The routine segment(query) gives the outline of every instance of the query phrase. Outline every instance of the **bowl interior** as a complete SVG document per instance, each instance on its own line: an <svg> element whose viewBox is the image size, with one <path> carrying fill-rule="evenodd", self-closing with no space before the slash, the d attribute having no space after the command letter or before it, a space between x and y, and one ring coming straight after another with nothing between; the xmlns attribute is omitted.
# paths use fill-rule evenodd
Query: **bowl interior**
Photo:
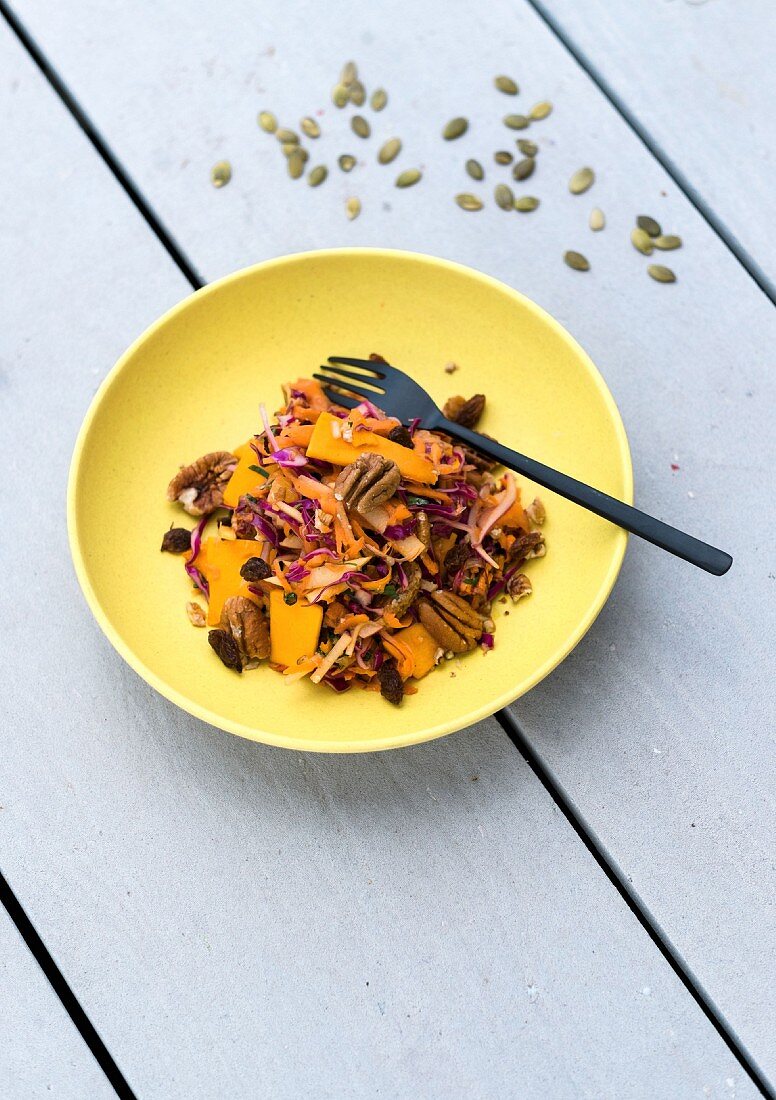
<svg viewBox="0 0 776 1100"><path fill-rule="evenodd" d="M162 317L122 357L97 395L81 431L71 471L69 523L73 555L81 584L98 622L123 657L156 689L198 717L229 731L278 745L328 751L362 751L414 743L469 725L530 689L567 654L593 621L617 576L626 541L624 532L545 491L547 556L527 564L535 592L517 606L496 604L496 649L447 662L423 681L417 693L395 709L374 694L355 690L341 696L306 683L290 685L265 667L238 678L215 659L202 631L191 628L184 609L192 591L178 558L158 552L162 533L172 521L191 520L165 500L165 487L178 466L210 450L233 448L258 428L258 402L279 406L281 382L309 375L328 354L367 355L374 350L415 376L441 404L452 393L484 392L489 400L482 428L500 440L622 498L631 499L631 464L624 430L608 390L587 356L559 325L530 301L494 280L453 264L411 254L364 250L302 254L259 265L208 286ZM535 486L520 478L525 500L532 500ZM451 376L443 368L451 359L460 368Z"/></svg>

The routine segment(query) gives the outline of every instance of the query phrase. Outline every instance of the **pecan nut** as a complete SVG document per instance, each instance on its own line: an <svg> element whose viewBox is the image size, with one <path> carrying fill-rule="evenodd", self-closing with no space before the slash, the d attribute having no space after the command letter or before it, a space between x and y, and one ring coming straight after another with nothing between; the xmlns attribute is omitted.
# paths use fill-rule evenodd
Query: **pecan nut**
<svg viewBox="0 0 776 1100"><path fill-rule="evenodd" d="M443 415L449 420L468 428L473 429L478 422L485 408L486 399L483 394L475 394L468 400L459 395L449 398L443 408Z"/></svg>
<svg viewBox="0 0 776 1100"><path fill-rule="evenodd" d="M243 668L269 656L270 650L270 634L268 620L258 605L244 596L234 596L226 599L223 606L219 627L230 635L236 644Z"/></svg>
<svg viewBox="0 0 776 1100"><path fill-rule="evenodd" d="M205 627L206 623L206 617L205 612L199 603L192 601L186 602L186 611L190 622L196 627Z"/></svg>
<svg viewBox="0 0 776 1100"><path fill-rule="evenodd" d="M444 559L443 567L446 575L452 578L464 567L472 555L472 549L468 540L464 539L455 543L447 552Z"/></svg>
<svg viewBox="0 0 776 1100"><path fill-rule="evenodd" d="M516 604L521 598L532 594L532 585L528 577L522 573L516 573L511 576L506 585L506 590Z"/></svg>
<svg viewBox="0 0 776 1100"><path fill-rule="evenodd" d="M466 652L474 648L483 633L483 617L477 612L462 598L449 591L436 591L431 594L430 599L422 599L418 606L420 620L438 644L446 650L456 653Z"/></svg>
<svg viewBox="0 0 776 1100"><path fill-rule="evenodd" d="M384 610L399 619L403 616L415 600L420 590L422 575L420 566L415 562L409 562L404 567L408 577L408 583L407 588L401 590L385 605Z"/></svg>
<svg viewBox="0 0 776 1100"><path fill-rule="evenodd" d="M545 556L546 548L543 534L537 530L518 537L509 549L505 565L508 568L528 560Z"/></svg>
<svg viewBox="0 0 776 1100"><path fill-rule="evenodd" d="M542 501L538 498L535 498L530 505L525 508L525 511L532 523L538 526L544 525L546 517L546 511Z"/></svg>
<svg viewBox="0 0 776 1100"><path fill-rule="evenodd" d="M427 552L431 546L431 528L428 516L425 512L421 511L416 514L417 525L415 532L416 537L422 542Z"/></svg>
<svg viewBox="0 0 776 1100"><path fill-rule="evenodd" d="M400 484L401 476L399 468L393 461L372 453L364 453L357 459L343 468L336 480L334 488L336 500L344 501L347 506L359 511L363 514L384 503L393 496Z"/></svg>
<svg viewBox="0 0 776 1100"><path fill-rule="evenodd" d="M167 497L169 501L179 501L189 514L199 516L208 514L222 505L224 488L230 479L238 460L231 452L220 451L208 453L189 465L181 468L168 486Z"/></svg>

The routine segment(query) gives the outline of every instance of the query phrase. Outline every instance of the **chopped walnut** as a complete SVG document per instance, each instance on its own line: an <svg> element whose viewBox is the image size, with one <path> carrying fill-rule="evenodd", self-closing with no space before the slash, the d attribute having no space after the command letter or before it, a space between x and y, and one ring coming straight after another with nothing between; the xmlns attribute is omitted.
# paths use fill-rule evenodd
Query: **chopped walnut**
<svg viewBox="0 0 776 1100"><path fill-rule="evenodd" d="M182 467L169 484L167 492L167 500L180 502L186 511L190 514L199 516L211 513L223 504L223 491L231 476L238 461L236 457L229 452L209 452L188 466Z"/></svg>
<svg viewBox="0 0 776 1100"><path fill-rule="evenodd" d="M506 569L524 561L544 556L546 552L543 533L534 531L518 537L509 549L505 564Z"/></svg>
<svg viewBox="0 0 776 1100"><path fill-rule="evenodd" d="M404 693L403 683L400 675L397 669L392 665L387 664L382 666L378 674L378 678L380 683L381 695L388 701L397 706L401 703Z"/></svg>
<svg viewBox="0 0 776 1100"><path fill-rule="evenodd" d="M345 502L347 506L364 513L386 502L398 489L401 479L401 474L397 465L391 460L372 453L364 453L357 459L343 468L336 480L334 488L336 499Z"/></svg>
<svg viewBox="0 0 776 1100"><path fill-rule="evenodd" d="M227 631L235 641L243 667L268 657L270 652L270 636L268 620L259 606L244 596L233 596L225 600L219 625L222 631Z"/></svg>
<svg viewBox="0 0 776 1100"><path fill-rule="evenodd" d="M473 429L478 422L485 408L486 399L483 394L476 394L467 400L460 395L449 398L442 410L444 416L449 420L468 428Z"/></svg>
<svg viewBox="0 0 776 1100"><path fill-rule="evenodd" d="M474 648L483 631L483 617L477 612L462 598L449 591L436 591L431 594L430 599L422 599L418 605L420 620L438 644L446 650L455 653L462 653Z"/></svg>
<svg viewBox="0 0 776 1100"><path fill-rule="evenodd" d="M528 577L522 573L518 573L512 575L506 585L506 590L516 604L521 598L532 594L532 585Z"/></svg>
<svg viewBox="0 0 776 1100"><path fill-rule="evenodd" d="M171 526L169 530L164 534L161 546L161 551L179 554L190 550L191 546L191 530L184 528L176 528Z"/></svg>
<svg viewBox="0 0 776 1100"><path fill-rule="evenodd" d="M458 366L455 362L451 361L445 365L444 369L445 373L449 374L453 374L458 368Z"/></svg>
<svg viewBox="0 0 776 1100"><path fill-rule="evenodd" d="M399 619L403 616L415 600L420 590L422 575L420 566L415 562L409 562L404 567L408 577L408 585L406 589L401 590L385 605L384 610Z"/></svg>
<svg viewBox="0 0 776 1100"><path fill-rule="evenodd" d="M206 623L206 618L205 611L198 602L191 601L186 603L186 610L189 620L194 627L205 627Z"/></svg>
<svg viewBox="0 0 776 1100"><path fill-rule="evenodd" d="M392 429L387 438L405 448L413 449L412 437L408 429L404 425L400 425Z"/></svg>
<svg viewBox="0 0 776 1100"><path fill-rule="evenodd" d="M535 525L540 526L544 524L546 517L546 513L545 508L542 502L539 498L535 498L532 503L525 508L525 511L531 520Z"/></svg>
<svg viewBox="0 0 776 1100"><path fill-rule="evenodd" d="M222 629L213 629L208 632L208 641L215 652L225 666L239 673L242 673L242 663L238 646L229 632Z"/></svg>

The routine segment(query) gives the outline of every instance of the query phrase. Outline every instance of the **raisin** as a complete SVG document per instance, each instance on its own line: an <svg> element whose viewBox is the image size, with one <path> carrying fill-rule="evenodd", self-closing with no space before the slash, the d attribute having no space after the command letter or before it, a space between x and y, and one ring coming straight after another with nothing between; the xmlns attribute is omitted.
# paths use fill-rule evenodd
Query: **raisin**
<svg viewBox="0 0 776 1100"><path fill-rule="evenodd" d="M187 551L191 549L191 532L189 529L172 527L164 534L161 546L161 551L179 554Z"/></svg>
<svg viewBox="0 0 776 1100"><path fill-rule="evenodd" d="M240 570L240 576L245 580L251 582L257 582L266 579L270 574L271 570L267 563L262 559L258 557L250 557L243 565Z"/></svg>
<svg viewBox="0 0 776 1100"><path fill-rule="evenodd" d="M222 629L209 630L208 641L215 652L225 666L238 672L242 673L242 665L238 646L231 634Z"/></svg>
<svg viewBox="0 0 776 1100"><path fill-rule="evenodd" d="M369 358L370 361L378 363L387 363L384 357L378 353L370 353Z"/></svg>
<svg viewBox="0 0 776 1100"><path fill-rule="evenodd" d="M381 689L381 695L388 701L395 705L399 705L403 697L403 683L400 675L395 667L391 665L383 665L378 673Z"/></svg>
<svg viewBox="0 0 776 1100"><path fill-rule="evenodd" d="M412 449L413 445L411 436L408 429L403 425L399 425L390 431L388 438L392 441L403 447Z"/></svg>

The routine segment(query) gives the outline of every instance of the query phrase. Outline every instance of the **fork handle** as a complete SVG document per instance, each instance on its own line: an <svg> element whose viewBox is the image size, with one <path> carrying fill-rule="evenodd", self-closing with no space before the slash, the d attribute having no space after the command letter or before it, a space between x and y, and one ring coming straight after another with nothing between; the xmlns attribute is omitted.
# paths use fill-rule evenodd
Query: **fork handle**
<svg viewBox="0 0 776 1100"><path fill-rule="evenodd" d="M431 426L447 433L490 458L634 534L710 573L720 576L727 572L733 560L730 555L639 510L582 482L440 416Z"/></svg>

